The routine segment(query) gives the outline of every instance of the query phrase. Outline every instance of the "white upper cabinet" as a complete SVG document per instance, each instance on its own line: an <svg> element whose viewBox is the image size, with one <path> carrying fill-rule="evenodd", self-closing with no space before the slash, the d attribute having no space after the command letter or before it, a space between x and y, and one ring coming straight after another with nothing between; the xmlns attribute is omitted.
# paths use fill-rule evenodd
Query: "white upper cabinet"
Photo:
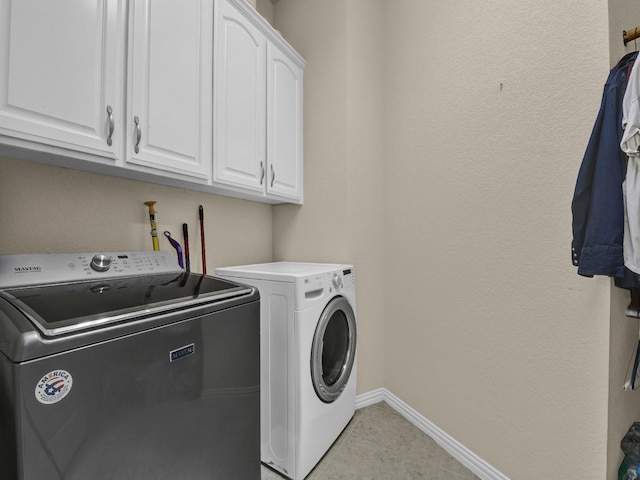
<svg viewBox="0 0 640 480"><path fill-rule="evenodd" d="M273 45L268 45L267 106L268 117L267 146L267 162L269 166L267 189L268 194L276 195L294 200L302 201L303 172L302 167L303 150L302 113L302 69L291 61L289 57Z"/></svg>
<svg viewBox="0 0 640 480"><path fill-rule="evenodd" d="M36 161L270 203L302 203L302 90L304 61L245 0L0 0L0 155Z"/></svg>
<svg viewBox="0 0 640 480"><path fill-rule="evenodd" d="M225 0L221 0L217 5L215 29L215 36L214 129L213 140L214 146L214 182L259 192L265 192L266 155L266 39L263 33L240 12Z"/></svg>
<svg viewBox="0 0 640 480"><path fill-rule="evenodd" d="M92 160L114 163L122 145L123 83L125 8L122 0L67 0L63 2L43 0L1 0L0 6L0 136L5 143L20 145L22 141L29 141L36 146L52 146L72 149L93 155Z"/></svg>
<svg viewBox="0 0 640 480"><path fill-rule="evenodd" d="M233 187L239 191L250 191L268 201L302 203L303 193L302 106L303 59L243 0L217 0L216 7L214 58L214 184Z"/></svg>
<svg viewBox="0 0 640 480"><path fill-rule="evenodd" d="M127 111L127 145L125 158L127 166L147 167L207 181L211 175L212 44L213 6L211 0L136 0L131 2L129 48Z"/></svg>

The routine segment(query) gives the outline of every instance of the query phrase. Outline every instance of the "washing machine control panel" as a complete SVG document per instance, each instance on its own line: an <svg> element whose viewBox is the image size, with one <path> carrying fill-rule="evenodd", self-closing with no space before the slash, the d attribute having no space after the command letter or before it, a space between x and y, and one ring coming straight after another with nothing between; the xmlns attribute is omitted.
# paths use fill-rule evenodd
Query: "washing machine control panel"
<svg viewBox="0 0 640 480"><path fill-rule="evenodd" d="M59 283L150 274L177 273L183 271L170 254L162 251L150 251L148 252L120 252L63 254L0 255L0 288L27 286L54 283Z"/></svg>

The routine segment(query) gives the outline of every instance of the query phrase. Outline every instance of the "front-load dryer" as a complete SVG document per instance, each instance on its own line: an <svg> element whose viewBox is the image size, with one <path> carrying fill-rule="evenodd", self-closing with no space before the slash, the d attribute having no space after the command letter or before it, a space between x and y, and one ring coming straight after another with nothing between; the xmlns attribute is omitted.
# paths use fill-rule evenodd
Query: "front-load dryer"
<svg viewBox="0 0 640 480"><path fill-rule="evenodd" d="M356 314L354 268L350 265L284 262L217 268L217 276L256 287L260 291L261 303L261 458L263 463L294 480L304 479L334 442L353 416L355 409L356 375Z"/></svg>

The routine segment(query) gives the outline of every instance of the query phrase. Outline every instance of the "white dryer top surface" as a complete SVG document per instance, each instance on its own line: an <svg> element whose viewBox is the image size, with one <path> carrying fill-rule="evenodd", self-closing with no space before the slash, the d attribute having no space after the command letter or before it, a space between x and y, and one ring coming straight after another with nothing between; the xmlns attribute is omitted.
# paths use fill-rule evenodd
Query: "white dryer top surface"
<svg viewBox="0 0 640 480"><path fill-rule="evenodd" d="M226 276L242 277L247 278L267 279L292 282L297 278L324 273L353 268L351 265L339 264L315 263L285 262L276 262L272 263L267 263L230 267L220 268L216 269L216 274Z"/></svg>

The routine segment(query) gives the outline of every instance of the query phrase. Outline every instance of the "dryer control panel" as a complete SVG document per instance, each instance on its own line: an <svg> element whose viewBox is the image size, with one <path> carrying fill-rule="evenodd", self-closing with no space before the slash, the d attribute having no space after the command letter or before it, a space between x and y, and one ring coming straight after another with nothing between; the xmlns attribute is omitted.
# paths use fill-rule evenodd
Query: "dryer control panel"
<svg viewBox="0 0 640 480"><path fill-rule="evenodd" d="M353 268L343 269L341 273L342 283L342 288L345 290L351 291L355 290L355 280Z"/></svg>
<svg viewBox="0 0 640 480"><path fill-rule="evenodd" d="M329 298L347 291L352 292L355 290L355 285L353 267L345 265L341 268L325 272L305 276L296 279L295 297L296 309L303 309L308 308L318 302L324 302Z"/></svg>
<svg viewBox="0 0 640 480"><path fill-rule="evenodd" d="M355 293L355 281L354 266L350 264L336 264L289 262L275 262L263 264L256 264L232 267L216 268L216 274L222 277L253 285L253 281L264 281L277 282L281 284L291 284L291 289L296 311L312 307L320 303L325 303L329 299L337 295Z"/></svg>

